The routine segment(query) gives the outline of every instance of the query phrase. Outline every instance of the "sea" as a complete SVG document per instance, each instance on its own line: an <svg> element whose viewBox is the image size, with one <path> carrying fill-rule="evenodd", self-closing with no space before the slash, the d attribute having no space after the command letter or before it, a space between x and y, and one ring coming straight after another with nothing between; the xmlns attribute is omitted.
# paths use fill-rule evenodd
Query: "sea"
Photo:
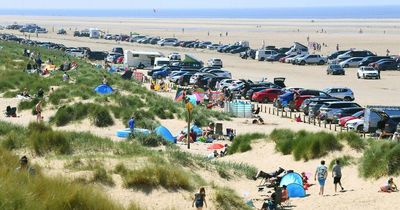
<svg viewBox="0 0 400 210"><path fill-rule="evenodd" d="M113 17L136 18L212 18L263 19L367 19L381 19L400 18L400 6L353 6L349 7L314 7L280 8L268 8L246 9L156 9L95 9L39 9L0 9L0 15L36 16L93 17Z"/></svg>

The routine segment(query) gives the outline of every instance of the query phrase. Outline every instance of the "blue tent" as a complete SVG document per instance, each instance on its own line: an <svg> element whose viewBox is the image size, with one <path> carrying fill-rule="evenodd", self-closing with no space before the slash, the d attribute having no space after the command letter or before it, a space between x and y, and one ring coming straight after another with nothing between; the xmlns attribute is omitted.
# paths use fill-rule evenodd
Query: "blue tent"
<svg viewBox="0 0 400 210"><path fill-rule="evenodd" d="M303 185L300 185L296 183L292 183L288 185L287 186L288 194L289 198L293 198L295 197L300 198L305 197L306 194L304 189Z"/></svg>
<svg viewBox="0 0 400 210"><path fill-rule="evenodd" d="M98 86L94 89L95 91L96 92L100 94L111 94L113 91L112 87L108 85L103 84Z"/></svg>
<svg viewBox="0 0 400 210"><path fill-rule="evenodd" d="M122 138L128 138L131 132L130 128L125 128L127 129L119 130L116 132L116 136ZM135 134L139 134L140 133L145 135L149 135L151 133L150 130L146 129L139 128L135 128L134 131Z"/></svg>
<svg viewBox="0 0 400 210"><path fill-rule="evenodd" d="M193 105L197 105L197 99L195 95L190 95L188 96L187 96L189 100Z"/></svg>
<svg viewBox="0 0 400 210"><path fill-rule="evenodd" d="M155 131L156 134L162 137L167 141L174 143L176 143L176 139L167 128L163 126L160 126L156 128Z"/></svg>
<svg viewBox="0 0 400 210"><path fill-rule="evenodd" d="M282 177L280 184L280 188L281 187L284 185L286 186L288 191L289 197L303 197L305 196L305 192L301 175L297 173L288 173Z"/></svg>
<svg viewBox="0 0 400 210"><path fill-rule="evenodd" d="M300 174L296 173L292 172L294 173L288 173L282 177L280 184L280 188L281 187L284 185L286 185L286 186L292 183L296 183L300 185L303 185L302 178Z"/></svg>

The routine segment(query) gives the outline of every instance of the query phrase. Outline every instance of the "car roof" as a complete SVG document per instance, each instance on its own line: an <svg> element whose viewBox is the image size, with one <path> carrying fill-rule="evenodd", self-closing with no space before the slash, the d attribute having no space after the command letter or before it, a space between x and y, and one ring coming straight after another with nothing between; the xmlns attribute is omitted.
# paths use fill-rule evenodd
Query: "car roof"
<svg viewBox="0 0 400 210"><path fill-rule="evenodd" d="M356 104L358 103L347 101L333 101L329 102L325 102L328 104Z"/></svg>

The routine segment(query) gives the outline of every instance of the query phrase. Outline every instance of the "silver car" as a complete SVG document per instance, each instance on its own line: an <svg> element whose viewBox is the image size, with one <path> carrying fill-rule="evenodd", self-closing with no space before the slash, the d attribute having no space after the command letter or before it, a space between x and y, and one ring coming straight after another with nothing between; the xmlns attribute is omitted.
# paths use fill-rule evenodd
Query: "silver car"
<svg viewBox="0 0 400 210"><path fill-rule="evenodd" d="M352 101L355 99L353 91L349 88L345 87L332 87L322 90L325 92L334 97L342 99L346 101Z"/></svg>

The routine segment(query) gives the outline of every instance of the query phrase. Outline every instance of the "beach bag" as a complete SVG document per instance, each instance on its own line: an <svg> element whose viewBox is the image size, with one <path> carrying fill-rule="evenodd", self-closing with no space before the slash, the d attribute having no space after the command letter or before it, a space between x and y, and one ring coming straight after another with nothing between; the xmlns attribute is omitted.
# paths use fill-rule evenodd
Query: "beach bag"
<svg viewBox="0 0 400 210"><path fill-rule="evenodd" d="M325 179L327 172L327 167L325 166L319 166L317 170L318 178L321 179Z"/></svg>

